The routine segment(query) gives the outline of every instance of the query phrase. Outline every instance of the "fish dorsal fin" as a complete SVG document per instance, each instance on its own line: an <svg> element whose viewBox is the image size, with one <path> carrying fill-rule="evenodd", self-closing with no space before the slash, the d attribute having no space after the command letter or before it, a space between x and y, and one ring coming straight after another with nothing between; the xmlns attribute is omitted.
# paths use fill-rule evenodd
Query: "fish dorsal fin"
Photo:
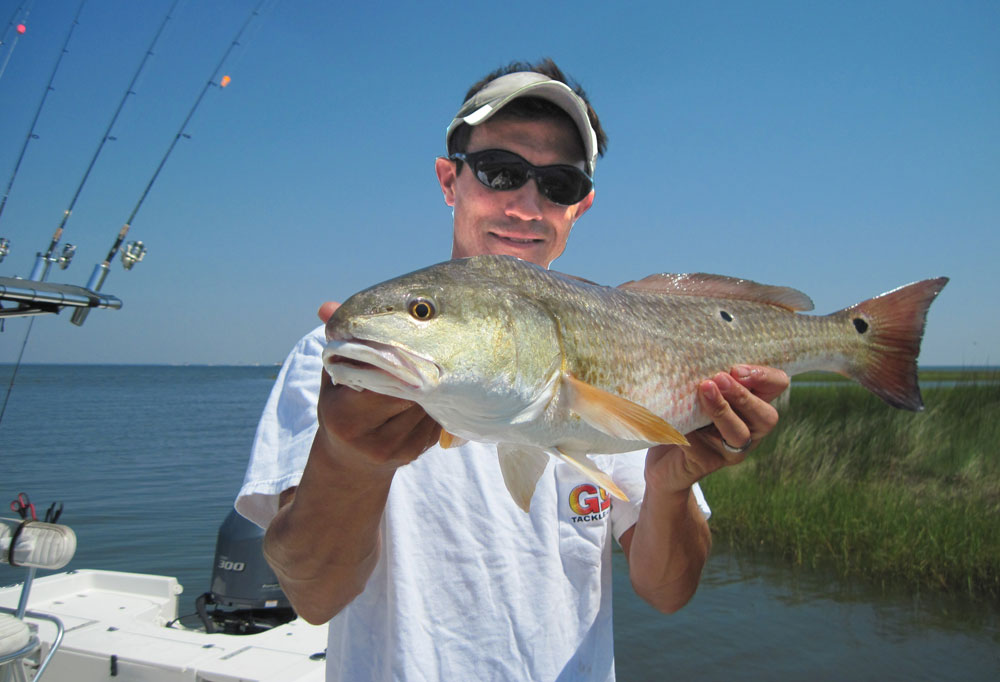
<svg viewBox="0 0 1000 682"><path fill-rule="evenodd" d="M454 435L442 428L439 439L439 444L442 449L448 449L458 447L467 443L467 439Z"/></svg>
<svg viewBox="0 0 1000 682"><path fill-rule="evenodd" d="M497 446L500 467L506 487L517 505L526 513L530 511L530 504L536 485L548 462L549 456L544 450L531 446L500 443Z"/></svg>
<svg viewBox="0 0 1000 682"><path fill-rule="evenodd" d="M793 288L761 284L753 281L725 276L703 273L662 273L648 276L642 279L621 284L618 288L642 292L732 299L743 300L774 305L792 311L811 311L814 307L812 300L804 293Z"/></svg>
<svg viewBox="0 0 1000 682"><path fill-rule="evenodd" d="M653 443L662 443L688 445L688 440L671 425L642 406L584 382L568 374L563 374L563 385L569 408L591 426L600 431L616 438Z"/></svg>
<svg viewBox="0 0 1000 682"><path fill-rule="evenodd" d="M557 448L555 454L558 458L574 467L589 479L595 482L616 497L624 501L630 501L627 496L608 475L597 467L595 463L584 454L565 452Z"/></svg>

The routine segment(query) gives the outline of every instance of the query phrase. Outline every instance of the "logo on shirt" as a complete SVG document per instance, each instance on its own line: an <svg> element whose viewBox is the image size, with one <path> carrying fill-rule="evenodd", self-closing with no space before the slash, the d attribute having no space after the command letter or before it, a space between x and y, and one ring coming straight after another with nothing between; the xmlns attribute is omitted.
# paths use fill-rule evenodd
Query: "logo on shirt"
<svg viewBox="0 0 1000 682"><path fill-rule="evenodd" d="M608 492L602 488L589 483L577 485L569 494L569 505L574 515L569 518L575 523L595 521L601 520L608 514L611 502Z"/></svg>

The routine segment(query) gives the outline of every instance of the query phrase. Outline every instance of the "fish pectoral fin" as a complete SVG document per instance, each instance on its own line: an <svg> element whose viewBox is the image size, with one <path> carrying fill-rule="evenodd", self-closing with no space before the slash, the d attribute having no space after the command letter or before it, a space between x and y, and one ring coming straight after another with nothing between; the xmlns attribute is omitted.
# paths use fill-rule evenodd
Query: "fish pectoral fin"
<svg viewBox="0 0 1000 682"><path fill-rule="evenodd" d="M454 435L442 428L439 439L439 444L442 449L448 449L458 447L469 442L467 439Z"/></svg>
<svg viewBox="0 0 1000 682"><path fill-rule="evenodd" d="M536 447L503 443L499 443L497 448L502 475L507 488L517 505L526 513L530 511L530 503L537 483L547 464L549 457L546 452Z"/></svg>
<svg viewBox="0 0 1000 682"><path fill-rule="evenodd" d="M687 439L670 424L641 405L593 386L565 373L563 381L569 408L594 428L616 438L654 443L689 445Z"/></svg>
<svg viewBox="0 0 1000 682"><path fill-rule="evenodd" d="M599 469L596 465L586 454L564 452L556 447L555 454L558 458L574 467L587 477L595 482L616 497L627 502L629 498L606 473Z"/></svg>

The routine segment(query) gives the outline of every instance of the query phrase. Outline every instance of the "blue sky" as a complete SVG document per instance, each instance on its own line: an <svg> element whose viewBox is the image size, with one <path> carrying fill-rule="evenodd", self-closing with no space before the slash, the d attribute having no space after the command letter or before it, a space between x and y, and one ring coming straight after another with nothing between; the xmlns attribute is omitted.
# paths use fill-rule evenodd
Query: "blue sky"
<svg viewBox="0 0 1000 682"><path fill-rule="evenodd" d="M921 363L971 365L1000 362L1000 321L992 310L1000 285L1000 4L993 2L655 2L357 3L269 0L221 72L233 77L228 89L211 88L134 222L129 238L145 241L148 257L128 273L116 263L104 290L124 300L123 310L97 312L79 329L64 315L38 318L25 354L26 362L197 363L279 363L296 340L316 324L315 310L323 300L341 300L362 287L449 257L451 216L436 185L432 160L443 151L444 132L468 85L503 62L551 56L586 88L610 137L609 152L596 169L596 205L577 226L557 269L611 285L660 271L709 271L800 288L824 314L911 281L945 274L953 279L931 309ZM88 0L0 220L0 234L13 242L0 276L29 275L36 251L45 249L170 2ZM64 240L79 245L75 262L48 279L82 285L111 245L192 104L256 0L183 0L127 104L67 223ZM79 2L36 2L0 82L0 189L4 188ZM27 322L8 319L0 336L0 363L16 359ZM0 20L6 22L21 1L1 0Z"/></svg>

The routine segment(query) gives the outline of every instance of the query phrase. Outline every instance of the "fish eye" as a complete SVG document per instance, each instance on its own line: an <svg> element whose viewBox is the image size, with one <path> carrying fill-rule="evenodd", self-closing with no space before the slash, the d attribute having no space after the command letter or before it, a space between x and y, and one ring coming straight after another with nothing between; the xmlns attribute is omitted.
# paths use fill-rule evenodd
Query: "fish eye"
<svg viewBox="0 0 1000 682"><path fill-rule="evenodd" d="M426 321L432 319L436 314L436 308L432 300L424 298L417 298L412 300L408 304L408 312L413 318L419 321Z"/></svg>

